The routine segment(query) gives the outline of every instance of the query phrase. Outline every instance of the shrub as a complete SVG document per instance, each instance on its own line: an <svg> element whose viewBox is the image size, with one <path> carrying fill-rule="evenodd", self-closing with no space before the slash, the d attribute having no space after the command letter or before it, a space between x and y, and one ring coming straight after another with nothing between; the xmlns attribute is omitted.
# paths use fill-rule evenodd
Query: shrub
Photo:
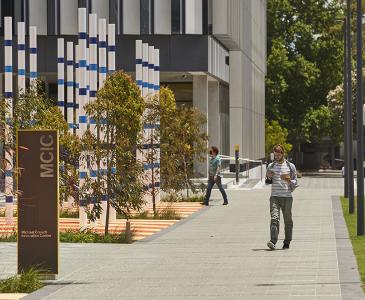
<svg viewBox="0 0 365 300"><path fill-rule="evenodd" d="M164 208L157 211L154 217L154 219L163 220L180 220L181 218L181 216L170 206L168 206Z"/></svg>
<svg viewBox="0 0 365 300"><path fill-rule="evenodd" d="M117 234L102 235L95 232L91 230L87 230L80 232L81 231L72 230L68 230L65 232L61 232L60 235L60 241L62 242L77 243L126 243L125 238L125 233ZM133 236L133 232L132 230L132 234Z"/></svg>
<svg viewBox="0 0 365 300"><path fill-rule="evenodd" d="M79 218L79 212L75 210L61 210L59 214L59 217L62 218Z"/></svg>
<svg viewBox="0 0 365 300"><path fill-rule="evenodd" d="M39 271L35 269L30 269L26 271L22 271L20 275L16 275L0 281L0 293L30 293L44 286L40 280Z"/></svg>

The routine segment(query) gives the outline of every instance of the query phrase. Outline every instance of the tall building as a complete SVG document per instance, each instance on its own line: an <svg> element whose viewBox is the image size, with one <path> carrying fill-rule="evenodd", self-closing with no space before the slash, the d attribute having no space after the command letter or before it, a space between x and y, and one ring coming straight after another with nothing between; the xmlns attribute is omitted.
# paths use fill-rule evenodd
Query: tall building
<svg viewBox="0 0 365 300"><path fill-rule="evenodd" d="M3 16L14 16L14 29L17 21L25 21L27 25L37 25L38 37L38 75L47 82L47 92L52 97L57 97L57 37L62 36L67 41L77 42L77 7L85 7L100 18L106 18L107 22L116 24L116 68L135 74L135 40L140 39L160 49L161 83L170 87L175 93L178 104L194 105L206 115L208 122L206 130L210 137L210 145L217 145L225 155L234 155L234 145L239 144L241 156L253 159L264 158L265 130L265 89L266 59L266 0L1 0L0 15L0 32L3 36ZM200 170L202 174L206 174L207 166L203 165ZM3 58L3 49L1 45L0 54ZM14 55L14 65L16 68L16 55ZM0 58L2 71L4 62Z"/></svg>

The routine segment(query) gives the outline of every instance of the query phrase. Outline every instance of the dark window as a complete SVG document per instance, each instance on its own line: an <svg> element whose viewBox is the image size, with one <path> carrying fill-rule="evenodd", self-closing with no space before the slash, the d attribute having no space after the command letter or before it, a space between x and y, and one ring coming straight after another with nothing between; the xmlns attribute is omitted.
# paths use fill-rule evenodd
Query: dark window
<svg viewBox="0 0 365 300"><path fill-rule="evenodd" d="M151 11L152 13L151 6L151 0L140 0L140 33L143 34L150 34L151 32Z"/></svg>
<svg viewBox="0 0 365 300"><path fill-rule="evenodd" d="M14 18L14 1L12 0L3 0L1 1L0 12L1 17L0 24L0 32L2 36L4 34L3 21L4 17L7 16L13 16ZM14 31L14 28L13 29Z"/></svg>
<svg viewBox="0 0 365 300"><path fill-rule="evenodd" d="M171 19L172 25L171 23L172 33L175 34L181 34L182 32L182 27L181 23L182 19L181 13L182 9L181 4L181 0L171 0Z"/></svg>
<svg viewBox="0 0 365 300"><path fill-rule="evenodd" d="M117 35L121 34L123 31L123 24L122 20L123 12L123 0L109 0L109 21L111 24L115 24L116 32Z"/></svg>
<svg viewBox="0 0 365 300"><path fill-rule="evenodd" d="M209 33L208 14L209 13L208 4L208 0L202 0L202 27L203 25L202 31L204 35L210 34Z"/></svg>
<svg viewBox="0 0 365 300"><path fill-rule="evenodd" d="M50 35L55 35L59 34L60 22L60 1L58 0L47 0L47 34Z"/></svg>

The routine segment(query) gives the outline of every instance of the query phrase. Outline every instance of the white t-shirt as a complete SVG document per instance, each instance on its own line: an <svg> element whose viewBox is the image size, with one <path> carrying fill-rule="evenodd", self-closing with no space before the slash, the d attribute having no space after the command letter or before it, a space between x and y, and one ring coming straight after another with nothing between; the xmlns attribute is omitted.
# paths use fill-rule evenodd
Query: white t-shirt
<svg viewBox="0 0 365 300"><path fill-rule="evenodd" d="M282 163L275 162L269 165L268 170L269 172L269 170L274 172L272 179L271 196L284 197L292 197L292 193L288 182L284 180L281 179L281 175L286 174L290 175L291 174L290 169L286 161ZM295 174L292 174L291 181L294 184L296 181L296 171L295 167L292 163L291 165L292 171Z"/></svg>

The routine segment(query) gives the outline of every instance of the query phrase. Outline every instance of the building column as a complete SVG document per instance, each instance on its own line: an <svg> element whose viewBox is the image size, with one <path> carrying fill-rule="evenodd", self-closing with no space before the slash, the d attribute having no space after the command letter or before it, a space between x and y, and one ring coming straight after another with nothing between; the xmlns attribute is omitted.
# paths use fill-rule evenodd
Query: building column
<svg viewBox="0 0 365 300"><path fill-rule="evenodd" d="M214 146L219 148L220 153L227 155L228 153L221 153L222 147L221 131L220 110L220 105L219 82L215 80L213 81L209 81L208 86L208 100L209 98L208 113L209 117L208 121L209 143L208 142L209 147Z"/></svg>
<svg viewBox="0 0 365 300"><path fill-rule="evenodd" d="M234 148L236 144L239 145L240 155L241 157L246 154L244 142L243 138L244 136L244 113L243 109L244 89L243 62L243 53L240 51L230 51L230 79L229 94L230 136L230 156L234 156Z"/></svg>
<svg viewBox="0 0 365 300"><path fill-rule="evenodd" d="M209 123L208 114L208 75L193 75L193 106L200 110L207 119L207 123ZM208 177L208 155L206 155L205 161L201 163L197 163L194 167L195 167L195 171L203 177ZM208 127L209 126L205 125L202 127L202 131L208 133Z"/></svg>

